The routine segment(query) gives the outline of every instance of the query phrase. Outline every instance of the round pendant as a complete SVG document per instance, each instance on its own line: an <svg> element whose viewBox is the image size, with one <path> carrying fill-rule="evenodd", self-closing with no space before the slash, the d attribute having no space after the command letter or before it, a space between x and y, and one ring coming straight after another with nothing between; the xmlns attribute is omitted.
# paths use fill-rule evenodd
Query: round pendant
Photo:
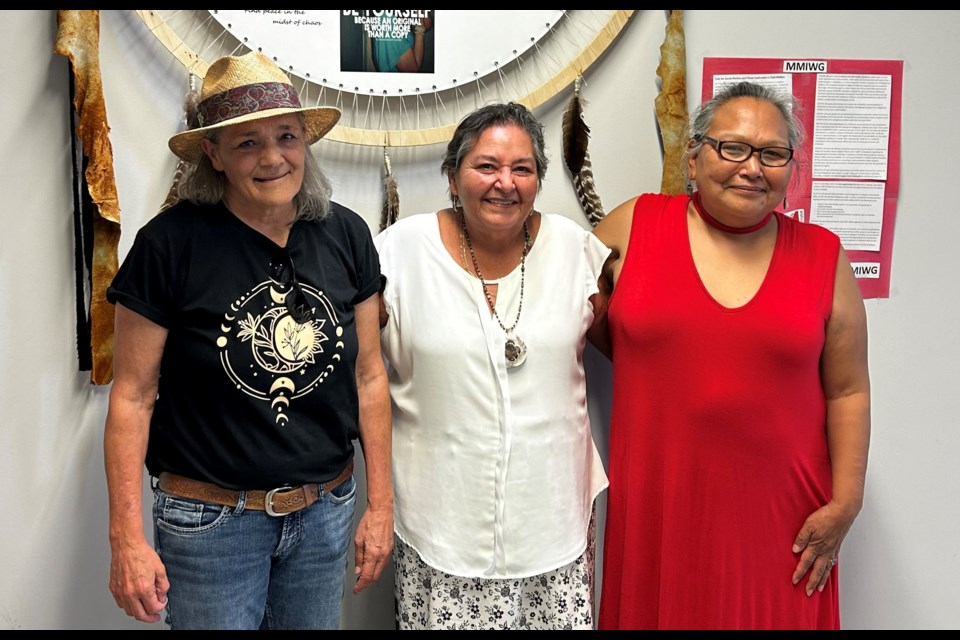
<svg viewBox="0 0 960 640"><path fill-rule="evenodd" d="M527 348L524 342L515 335L509 335L506 340L505 345L505 363L508 368L513 368L518 367L523 364L527 355Z"/></svg>

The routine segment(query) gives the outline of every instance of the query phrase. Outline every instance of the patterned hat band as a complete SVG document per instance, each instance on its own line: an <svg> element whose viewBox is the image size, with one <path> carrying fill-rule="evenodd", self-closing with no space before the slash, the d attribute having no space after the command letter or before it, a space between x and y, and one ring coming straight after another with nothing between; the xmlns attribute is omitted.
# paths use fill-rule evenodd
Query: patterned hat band
<svg viewBox="0 0 960 640"><path fill-rule="evenodd" d="M297 94L292 85L278 82L265 82L240 86L214 95L202 101L198 106L198 118L200 127L212 126L242 116L264 110L286 108L300 109L301 105Z"/></svg>

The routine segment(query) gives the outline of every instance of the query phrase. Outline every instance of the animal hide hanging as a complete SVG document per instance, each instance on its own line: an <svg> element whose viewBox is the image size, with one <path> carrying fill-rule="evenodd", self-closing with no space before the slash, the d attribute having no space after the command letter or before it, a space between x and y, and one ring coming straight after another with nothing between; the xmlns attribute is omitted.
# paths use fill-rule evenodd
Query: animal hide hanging
<svg viewBox="0 0 960 640"><path fill-rule="evenodd" d="M395 177L392 172L391 163L386 147L384 149L384 167L385 173L383 183L383 201L380 224L380 231L384 230L399 218L399 199L397 182Z"/></svg>
<svg viewBox="0 0 960 640"><path fill-rule="evenodd" d="M583 118L583 102L580 93L582 78L578 77L575 82L575 88L562 120L563 146L563 158L571 177L576 194L586 217L592 226L596 226L605 215L601 201L596 191L588 147L590 130Z"/></svg>
<svg viewBox="0 0 960 640"><path fill-rule="evenodd" d="M78 350L89 349L89 354L80 354L80 370L91 370L91 382L98 385L107 384L113 380L113 353L114 307L106 299L106 290L118 270L117 250L120 234L120 212L113 166L113 157L99 65L99 35L100 23L98 10L57 10L58 31L53 51L70 59L72 75L71 102L77 120L74 132L79 149L75 156L75 196L78 220L90 218L92 233L79 232L76 251L86 253L77 257L77 269L86 265L89 277L89 292L85 289L84 277L77 273L77 314L86 312L86 298L89 293L89 323L78 318L78 330L89 331L89 341L78 333Z"/></svg>
<svg viewBox="0 0 960 640"><path fill-rule="evenodd" d="M656 114L663 152L663 163L661 193L676 195L686 192L687 187L686 182L685 153L688 134L688 113L687 109L685 43L682 19L683 10L671 10L668 17L664 39L660 49L661 57L656 73L661 78L661 89L655 100Z"/></svg>
<svg viewBox="0 0 960 640"><path fill-rule="evenodd" d="M196 76L190 72L189 81L189 89L185 96L183 111L183 122L186 130L192 129L198 126L198 117L199 93L196 88ZM179 191L179 185L187 165L182 159L178 159L172 183L167 195L160 209L162 211L174 205L180 200Z"/></svg>

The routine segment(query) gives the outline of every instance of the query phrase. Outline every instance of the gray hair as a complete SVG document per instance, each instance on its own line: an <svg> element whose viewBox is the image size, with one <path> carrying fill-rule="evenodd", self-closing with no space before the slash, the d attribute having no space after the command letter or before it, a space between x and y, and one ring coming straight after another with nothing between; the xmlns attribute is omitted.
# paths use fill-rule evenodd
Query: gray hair
<svg viewBox="0 0 960 640"><path fill-rule="evenodd" d="M322 220L328 216L331 209L332 185L324 174L311 150L307 146L304 158L304 174L301 188L294 200L297 207L296 220ZM187 163L178 186L178 193L181 199L186 200L198 205L210 205L219 203L224 198L225 184L224 173L216 171L206 153L202 153L196 163ZM217 144L219 129L214 128L205 137ZM304 119L301 114L301 126Z"/></svg>
<svg viewBox="0 0 960 640"><path fill-rule="evenodd" d="M526 132L531 139L537 167L538 192L542 185L549 161L546 155L543 131L543 126L535 116L523 105L515 102L491 104L480 108L467 115L461 121L448 144L441 166L441 174L449 178L453 177L459 169L465 156L472 150L481 134L487 129L493 126L516 125Z"/></svg>
<svg viewBox="0 0 960 640"><path fill-rule="evenodd" d="M703 145L703 137L709 130L713 123L718 109L729 101L739 98L752 98L770 103L779 110L787 125L789 147L796 149L802 145L805 136L799 114L800 104L793 95L760 84L744 81L726 87L709 100L703 103L695 112L691 121L690 142L686 148L683 165L685 172L687 166L686 159L700 152ZM797 162L795 156L790 162Z"/></svg>

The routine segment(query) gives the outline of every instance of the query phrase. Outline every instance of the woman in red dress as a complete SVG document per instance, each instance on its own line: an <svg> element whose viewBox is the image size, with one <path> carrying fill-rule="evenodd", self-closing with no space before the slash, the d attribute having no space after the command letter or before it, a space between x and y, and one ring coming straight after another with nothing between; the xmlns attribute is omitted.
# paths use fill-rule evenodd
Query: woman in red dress
<svg viewBox="0 0 960 640"><path fill-rule="evenodd" d="M791 97L749 82L726 88L697 111L692 124L686 169L697 190L691 196L641 195L618 206L594 230L617 257L604 272L601 289L609 293L607 350L612 360L614 385L610 440L609 489L600 616L600 628L765 629L840 628L837 553L862 504L870 428L866 314L857 282L836 234L774 211L785 195L802 135Z"/></svg>

